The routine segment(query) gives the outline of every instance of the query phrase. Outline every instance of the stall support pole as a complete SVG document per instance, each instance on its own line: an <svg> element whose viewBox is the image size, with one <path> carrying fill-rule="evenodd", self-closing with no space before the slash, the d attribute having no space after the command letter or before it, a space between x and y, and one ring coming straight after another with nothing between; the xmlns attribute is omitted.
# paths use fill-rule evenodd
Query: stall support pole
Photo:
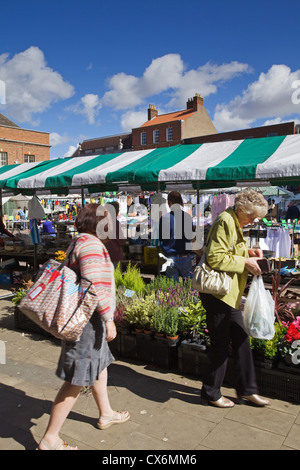
<svg viewBox="0 0 300 470"><path fill-rule="evenodd" d="M84 189L85 188L81 187L81 195L82 203L82 207L84 207Z"/></svg>
<svg viewBox="0 0 300 470"><path fill-rule="evenodd" d="M38 259L37 250L38 246L35 242L34 244L34 273L36 273L38 269Z"/></svg>

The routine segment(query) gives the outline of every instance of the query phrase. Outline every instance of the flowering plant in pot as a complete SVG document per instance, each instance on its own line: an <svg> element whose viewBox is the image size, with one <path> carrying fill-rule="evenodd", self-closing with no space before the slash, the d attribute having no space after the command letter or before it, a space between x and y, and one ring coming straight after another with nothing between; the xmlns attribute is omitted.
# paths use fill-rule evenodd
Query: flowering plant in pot
<svg viewBox="0 0 300 470"><path fill-rule="evenodd" d="M287 364L300 365L300 315L292 322L283 322L283 336L279 339L277 347L279 352L281 356Z"/></svg>

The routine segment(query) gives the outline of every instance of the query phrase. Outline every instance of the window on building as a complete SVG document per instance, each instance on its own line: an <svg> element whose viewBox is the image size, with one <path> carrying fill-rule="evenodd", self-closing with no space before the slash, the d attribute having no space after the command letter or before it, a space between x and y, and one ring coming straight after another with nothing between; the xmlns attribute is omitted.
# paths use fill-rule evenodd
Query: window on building
<svg viewBox="0 0 300 470"><path fill-rule="evenodd" d="M0 165L7 165L7 152L0 152Z"/></svg>
<svg viewBox="0 0 300 470"><path fill-rule="evenodd" d="M27 154L25 154L24 157L24 162L26 163L30 163L35 162L35 155Z"/></svg>
<svg viewBox="0 0 300 470"><path fill-rule="evenodd" d="M159 130L154 130L153 133L153 143L159 143Z"/></svg>
<svg viewBox="0 0 300 470"><path fill-rule="evenodd" d="M268 132L267 137L271 137L278 136L278 133L276 132L271 132L273 133L269 133Z"/></svg>
<svg viewBox="0 0 300 470"><path fill-rule="evenodd" d="M141 145L146 145L147 141L146 143L146 132L142 132L141 135Z"/></svg>
<svg viewBox="0 0 300 470"><path fill-rule="evenodd" d="M173 129L174 128L170 127L166 129L166 141L172 141L173 139Z"/></svg>

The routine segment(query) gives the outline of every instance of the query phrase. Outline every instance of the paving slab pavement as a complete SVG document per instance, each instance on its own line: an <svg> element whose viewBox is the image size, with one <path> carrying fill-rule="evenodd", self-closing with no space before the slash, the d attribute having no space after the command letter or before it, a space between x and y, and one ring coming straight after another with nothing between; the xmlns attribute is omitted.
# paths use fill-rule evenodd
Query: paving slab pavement
<svg viewBox="0 0 300 470"><path fill-rule="evenodd" d="M237 405L231 409L221 409L200 405L200 395L201 381L194 377L189 377L145 364L132 361L116 360L109 368L109 381L108 386L111 403L114 409L130 411L131 420L120 426L112 426L103 432L95 427L98 416L98 410L89 389L83 391L63 427L61 437L72 445L78 445L80 450L97 450L115 452L117 456L119 451L174 452L179 454L188 451L191 456L202 450L300 450L300 406L271 398L269 407L259 408L247 405ZM21 331L14 328L13 305L10 299L1 299L0 304L0 339L2 347L0 358L0 450L33 450L41 438L47 424L53 400L62 382L55 374L60 348L59 342L36 334ZM225 396L235 397L234 390L224 387L223 392ZM3 346L5 350L5 365L3 359Z"/></svg>

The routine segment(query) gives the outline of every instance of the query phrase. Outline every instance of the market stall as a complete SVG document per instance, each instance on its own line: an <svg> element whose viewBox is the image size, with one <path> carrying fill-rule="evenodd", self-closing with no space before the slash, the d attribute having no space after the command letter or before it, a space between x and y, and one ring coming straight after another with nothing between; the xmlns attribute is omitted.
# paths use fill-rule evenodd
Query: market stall
<svg viewBox="0 0 300 470"><path fill-rule="evenodd" d="M0 168L0 196L16 192L28 195L60 192L67 195L70 190L80 192L83 205L85 190L91 194L112 191L126 195L154 194L158 196L173 189L187 191L194 199L189 201L192 206L206 196L207 189L216 189L216 196L226 194L222 198L225 205L230 203L230 198L240 188L256 186L267 187L300 184L300 135L287 136L192 145L179 145L172 147L142 151L125 152L118 154L52 160L33 164L15 165ZM150 287L146 287L133 270L137 266L132 266L124 273L116 270L122 293L128 295L123 303L118 301L115 319L119 329L127 322L130 327L126 334L119 334L112 347L116 347L116 354L122 357L132 357L168 367L174 367L181 373L195 373L201 376L207 358L205 338L205 312L201 304L201 298L195 303L194 293L190 291L188 284L171 286L167 284L165 278L157 276ZM279 364L271 364L270 375L260 360L257 371L261 390L270 395L294 400L299 404L299 364L295 365L296 373L290 368L275 381L275 370ZM248 234L250 242L262 239L265 244L277 230L285 228L292 245L294 241L290 233L298 231L298 225L276 221L282 226L276 227L272 217L262 224L249 228L254 232ZM285 332L277 322L277 330L273 340L265 349L262 342L253 342L254 352L278 360L279 347L284 352ZM276 314L286 319L286 310L291 308L289 286L280 288L280 275L277 271L275 283L269 286L276 300ZM158 315L150 310L158 304L152 300L157 288L168 291L165 298L169 299L169 288L173 289L172 296L176 311L158 306ZM154 332L161 330L165 335L174 333L174 315L177 322L181 321L181 340L175 344L165 337L160 346ZM124 216L127 233L129 225L132 232L140 225L145 214L140 213L128 219L121 213L120 219ZM142 255L139 243L132 243L130 258ZM293 305L300 302L300 293L293 292ZM152 315L152 336L145 333ZM142 292L143 298L132 295L139 288ZM218 206L214 207L213 218L222 205L218 200ZM55 247L48 246L46 253L51 256ZM133 332L136 326L143 327L143 333ZM198 213L194 215L197 227L201 218ZM195 333L204 342L195 344ZM137 324L136 314L138 306L141 316ZM165 361L162 353L165 348L168 355ZM155 246L148 245L143 247L153 251ZM260 237L261 232L265 232L268 236ZM134 288L130 282L133 278L135 282ZM287 273L291 280L293 273ZM166 318L162 322L163 312ZM150 227L155 230L155 223ZM182 288L189 289L183 293ZM133 305L128 299L133 299ZM284 353L280 358L285 359Z"/></svg>
<svg viewBox="0 0 300 470"><path fill-rule="evenodd" d="M170 147L85 157L77 157L0 167L0 197L10 194L37 195L60 193L67 195L71 191L81 194L83 205L86 190L90 193L112 191L132 193L133 189L138 193L154 191L154 192L186 189L194 192L195 201L199 203L201 195L209 188L243 187L257 185L264 186L298 184L300 180L300 135L295 135L188 145L178 145ZM132 233L140 223L140 219L133 217L125 221ZM195 215L195 224L199 225L199 214ZM141 248L130 249L138 252ZM137 217L146 217L143 213Z"/></svg>

